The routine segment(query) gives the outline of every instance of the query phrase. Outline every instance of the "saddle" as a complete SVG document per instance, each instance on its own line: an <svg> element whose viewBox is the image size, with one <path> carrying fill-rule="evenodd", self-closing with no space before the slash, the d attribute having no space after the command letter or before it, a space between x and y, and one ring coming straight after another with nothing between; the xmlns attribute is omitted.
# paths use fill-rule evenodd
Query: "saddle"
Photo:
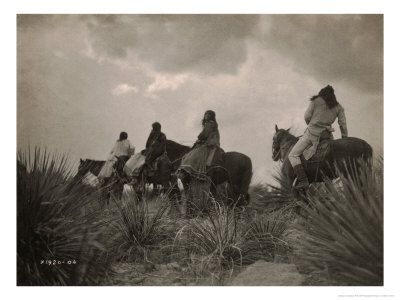
<svg viewBox="0 0 400 300"><path fill-rule="evenodd" d="M223 149L219 147L216 147L215 149L214 156L212 158L211 162L211 166L217 165L221 165L223 162L223 154L225 153Z"/></svg>
<svg viewBox="0 0 400 300"><path fill-rule="evenodd" d="M310 163L319 163L325 161L328 157L331 152L331 145L332 140L331 136L321 136L316 150L314 155L310 158L306 160L303 153L301 156L301 160L304 165L306 165Z"/></svg>
<svg viewBox="0 0 400 300"><path fill-rule="evenodd" d="M218 166L222 166L224 163L223 154L225 153L223 149L219 147L215 147L209 154L209 157L207 158L206 169L207 170L214 167Z"/></svg>
<svg viewBox="0 0 400 300"><path fill-rule="evenodd" d="M163 154L158 157L151 163L150 168L146 168L145 173L146 171L146 176L147 176L151 177L155 175L158 169L160 162L162 162L164 160L169 160L169 159L166 152L163 153Z"/></svg>

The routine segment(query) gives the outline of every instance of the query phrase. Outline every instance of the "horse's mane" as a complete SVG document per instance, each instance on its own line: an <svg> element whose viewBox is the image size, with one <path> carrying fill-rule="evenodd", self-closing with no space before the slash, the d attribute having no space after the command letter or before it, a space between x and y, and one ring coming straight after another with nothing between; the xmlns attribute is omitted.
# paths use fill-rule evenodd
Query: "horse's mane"
<svg viewBox="0 0 400 300"><path fill-rule="evenodd" d="M290 128L286 130L284 129L279 129L283 132L282 137L284 137L291 141L296 141L300 138L298 137L297 137L291 133L291 129Z"/></svg>
<svg viewBox="0 0 400 300"><path fill-rule="evenodd" d="M173 151L182 151L186 152L191 149L191 147L184 145L183 145L172 140L167 140L166 143L167 150L168 152L168 148L169 149Z"/></svg>
<svg viewBox="0 0 400 300"><path fill-rule="evenodd" d="M183 155L188 152L191 148L187 146L183 145L171 140L167 140L166 143L166 148L167 154L170 160L172 161L182 158Z"/></svg>
<svg viewBox="0 0 400 300"><path fill-rule="evenodd" d="M185 148L190 149L190 147L188 146L183 145L172 140L168 140L167 138L166 143L168 148L169 145L170 147Z"/></svg>

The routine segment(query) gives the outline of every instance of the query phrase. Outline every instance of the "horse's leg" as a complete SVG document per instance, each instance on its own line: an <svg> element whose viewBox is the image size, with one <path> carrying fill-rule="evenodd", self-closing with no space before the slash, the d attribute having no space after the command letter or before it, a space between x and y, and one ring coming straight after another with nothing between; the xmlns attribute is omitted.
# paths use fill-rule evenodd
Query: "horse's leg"
<svg viewBox="0 0 400 300"><path fill-rule="evenodd" d="M124 184L119 182L115 184L114 192L115 194L116 199L121 200L124 188Z"/></svg>
<svg viewBox="0 0 400 300"><path fill-rule="evenodd" d="M187 217L190 218L194 213L194 209L191 197L190 196L190 176L187 176L181 179L181 180L183 187L183 199L184 197L183 203L184 211Z"/></svg>
<svg viewBox="0 0 400 300"><path fill-rule="evenodd" d="M171 171L170 162L167 160L161 159L159 163L159 168L158 176L160 184L161 184L160 195L163 194L167 193L168 189L170 188L171 176Z"/></svg>
<svg viewBox="0 0 400 300"><path fill-rule="evenodd" d="M139 183L138 187L139 187L138 199L139 201L143 201L149 199L147 192L146 184L149 183L145 180L147 180L144 174L143 173L139 176L141 177Z"/></svg>
<svg viewBox="0 0 400 300"><path fill-rule="evenodd" d="M106 178L105 177L104 182L101 187L101 198L102 205L106 204L109 205L110 197L110 178Z"/></svg>
<svg viewBox="0 0 400 300"><path fill-rule="evenodd" d="M168 197L170 202L170 214L174 214L175 213L180 214L180 210L179 207L181 195L180 191L178 187L177 182L171 181L171 185L169 191Z"/></svg>

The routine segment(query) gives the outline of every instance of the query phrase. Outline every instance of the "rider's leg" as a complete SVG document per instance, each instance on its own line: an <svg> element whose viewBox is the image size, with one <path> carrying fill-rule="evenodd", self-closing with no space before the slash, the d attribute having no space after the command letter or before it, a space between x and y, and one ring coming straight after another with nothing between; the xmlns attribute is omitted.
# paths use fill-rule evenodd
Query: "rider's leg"
<svg viewBox="0 0 400 300"><path fill-rule="evenodd" d="M312 140L311 133L310 135L307 129L305 133L303 136L302 136L289 153L288 158L293 168L295 175L298 179L298 183L296 184L296 188L303 189L301 188L306 188L309 186L309 182L303 166L302 166L300 157L305 149L310 145L312 144Z"/></svg>

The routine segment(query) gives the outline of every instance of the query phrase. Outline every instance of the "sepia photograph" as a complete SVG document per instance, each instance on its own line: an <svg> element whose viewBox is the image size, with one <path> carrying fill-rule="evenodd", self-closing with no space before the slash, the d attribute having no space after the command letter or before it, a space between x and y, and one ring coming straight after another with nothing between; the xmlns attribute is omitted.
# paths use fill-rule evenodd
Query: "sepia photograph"
<svg viewBox="0 0 400 300"><path fill-rule="evenodd" d="M331 13L308 14L152 13L61 14L16 13L16 286L169 287L384 287L384 143L384 13L345 14ZM335 293L350 296L348 290ZM395 296L382 291L380 295Z"/></svg>

